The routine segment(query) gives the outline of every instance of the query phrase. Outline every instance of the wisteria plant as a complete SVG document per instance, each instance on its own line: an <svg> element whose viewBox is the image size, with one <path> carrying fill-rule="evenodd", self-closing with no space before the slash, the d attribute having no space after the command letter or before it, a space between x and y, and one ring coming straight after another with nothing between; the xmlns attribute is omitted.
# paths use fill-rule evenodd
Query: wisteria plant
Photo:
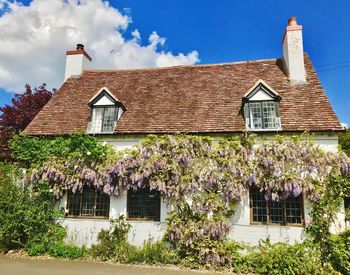
<svg viewBox="0 0 350 275"><path fill-rule="evenodd" d="M232 244L226 241L230 228L230 218L234 213L236 204L253 186L265 192L265 200L277 200L281 198L296 197L302 194L315 205L321 205L325 198L332 192L330 181L341 180L342 187L337 197L349 196L350 160L344 153L325 152L311 142L304 139L292 138L286 139L278 138L274 141L256 144L251 136L217 138L215 141L208 137L184 135L168 135L160 136L150 135L134 148L120 152L107 159L97 162L80 158L61 159L53 156L41 166L31 170L28 179L29 184L36 184L40 181L44 181L51 186L56 198L61 198L66 191L81 192L84 185L90 185L111 196L119 196L129 189L135 190L145 188L159 191L162 197L169 205L172 210L169 217L166 238L182 256L190 261L213 266L230 266L232 259ZM318 234L314 227L310 232ZM334 213L339 204L331 209Z"/></svg>

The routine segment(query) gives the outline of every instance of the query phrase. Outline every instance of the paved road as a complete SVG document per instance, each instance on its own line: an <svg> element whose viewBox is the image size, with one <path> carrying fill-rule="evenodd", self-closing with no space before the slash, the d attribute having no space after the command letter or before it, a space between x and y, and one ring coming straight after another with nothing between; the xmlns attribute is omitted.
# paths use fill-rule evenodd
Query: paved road
<svg viewBox="0 0 350 275"><path fill-rule="evenodd" d="M159 268L143 267L120 265L115 265L100 263L93 263L78 261L43 260L34 259L11 258L7 256L0 256L0 275L108 275L175 275L193 275L208 274L210 273L195 272L179 270L171 270Z"/></svg>

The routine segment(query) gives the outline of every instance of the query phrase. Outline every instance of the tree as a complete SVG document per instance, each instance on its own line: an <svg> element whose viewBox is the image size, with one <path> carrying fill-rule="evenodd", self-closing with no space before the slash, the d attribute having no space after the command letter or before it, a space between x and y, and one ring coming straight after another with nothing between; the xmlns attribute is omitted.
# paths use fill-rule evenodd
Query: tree
<svg viewBox="0 0 350 275"><path fill-rule="evenodd" d="M348 128L344 134L339 135L339 144L342 150L350 157L350 128Z"/></svg>
<svg viewBox="0 0 350 275"><path fill-rule="evenodd" d="M37 88L32 89L30 85L26 84L24 93L17 93L12 100L12 104L0 107L0 160L6 160L10 159L11 152L9 148L8 142L14 135L19 133L25 129L26 127L49 100L52 96L56 89L49 91L45 83Z"/></svg>

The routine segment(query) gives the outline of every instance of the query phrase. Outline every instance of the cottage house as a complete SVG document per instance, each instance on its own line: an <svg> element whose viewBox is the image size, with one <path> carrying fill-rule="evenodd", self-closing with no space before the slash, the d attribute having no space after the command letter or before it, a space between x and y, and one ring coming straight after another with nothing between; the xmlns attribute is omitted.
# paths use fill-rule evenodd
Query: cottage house
<svg viewBox="0 0 350 275"><path fill-rule="evenodd" d="M117 70L102 70L88 69L92 60L82 44L78 44L76 50L66 52L65 82L59 90L24 131L30 135L39 136L53 136L64 135L79 131L98 136L101 140L111 144L118 150L135 145L147 134L161 134L182 133L208 135L214 137L227 133L255 132L260 136L272 138L277 134L290 135L308 131L313 134L315 142L327 151L336 151L338 140L337 135L343 129L324 91L308 55L303 52L302 26L297 24L296 18L290 18L284 34L282 46L283 54L282 58L207 65L179 66L163 68ZM157 240L163 236L168 207L162 200L157 192L141 191L130 191L117 198L101 194L92 189L85 188L81 195L75 196L69 193L64 196L60 203L61 207L65 208L68 214L63 223L67 226L70 238L80 244L84 243L88 245L95 241L99 229L109 227L109 218L124 214L133 227L129 235L129 242L140 245L147 239ZM241 201L231 222L232 226L231 238L253 244L268 237L274 242L279 241L292 242L305 239L304 226L308 219L308 215L311 205L301 197L290 198L275 204L266 204L261 193L253 190ZM285 209L294 215L288 216L281 209Z"/></svg>

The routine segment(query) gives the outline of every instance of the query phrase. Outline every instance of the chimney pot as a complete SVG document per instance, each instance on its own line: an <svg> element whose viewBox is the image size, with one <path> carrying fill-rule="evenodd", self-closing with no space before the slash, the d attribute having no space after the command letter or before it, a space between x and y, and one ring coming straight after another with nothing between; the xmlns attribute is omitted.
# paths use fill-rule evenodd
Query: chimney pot
<svg viewBox="0 0 350 275"><path fill-rule="evenodd" d="M296 17L292 17L288 19L288 26L296 26L297 24L297 18Z"/></svg>
<svg viewBox="0 0 350 275"><path fill-rule="evenodd" d="M76 49L77 50L84 50L84 45L82 44L77 44Z"/></svg>

